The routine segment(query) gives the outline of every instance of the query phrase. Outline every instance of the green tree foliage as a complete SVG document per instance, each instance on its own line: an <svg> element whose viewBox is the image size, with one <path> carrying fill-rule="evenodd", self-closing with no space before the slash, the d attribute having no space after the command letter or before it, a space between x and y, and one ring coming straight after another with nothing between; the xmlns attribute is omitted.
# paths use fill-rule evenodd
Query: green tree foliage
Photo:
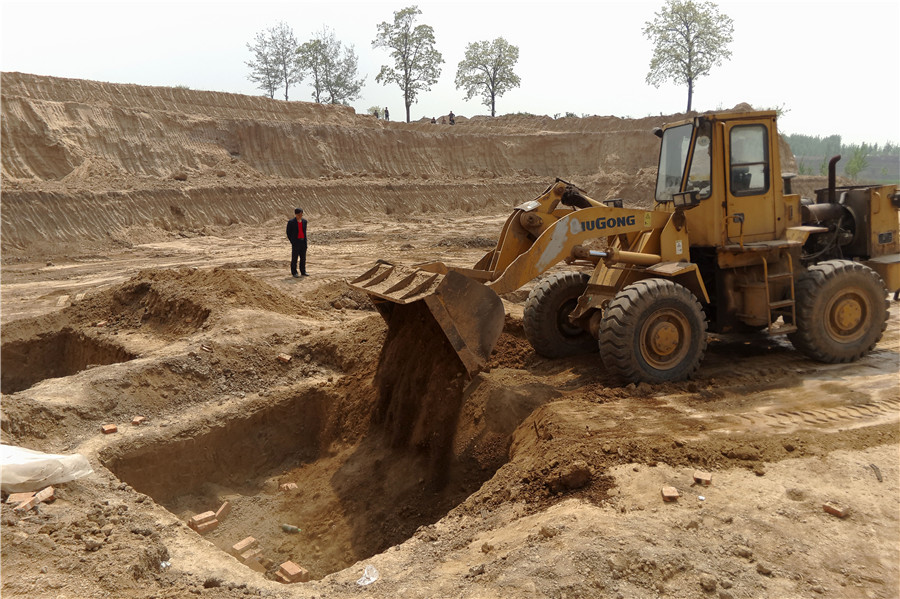
<svg viewBox="0 0 900 599"><path fill-rule="evenodd" d="M852 180L856 181L860 173L869 166L866 144L865 143L860 146L856 146L844 168L846 175Z"/></svg>
<svg viewBox="0 0 900 599"><path fill-rule="evenodd" d="M694 84L697 79L708 74L713 66L719 66L732 55L727 46L732 41L733 23L731 18L719 12L718 6L710 2L694 2L690 0L668 0L662 9L656 13L653 21L646 22L642 33L653 43L654 50L646 80L648 84L658 87L667 80L688 86L687 112L691 110Z"/></svg>
<svg viewBox="0 0 900 599"><path fill-rule="evenodd" d="M441 70L440 65L444 62L441 54L434 48L435 42L433 27L426 25L415 25L416 19L421 13L417 6L410 6L394 13L393 23L383 22L377 26L377 34L371 45L376 48L382 47L390 50L390 55L394 62L393 68L384 64L376 78L376 82L384 84L395 83L402 89L406 113L406 122L410 122L410 107L421 91L429 91L440 75Z"/></svg>
<svg viewBox="0 0 900 599"><path fill-rule="evenodd" d="M456 89L465 88L466 92L465 100L473 98L476 94L480 94L484 105L490 108L492 117L495 116L495 99L514 87L520 87L520 78L512 71L519 57L519 47L509 44L504 38L500 37L491 42L483 41L467 44L464 60L459 63L455 80Z"/></svg>
<svg viewBox="0 0 900 599"><path fill-rule="evenodd" d="M248 49L254 54L254 59L245 63L251 69L248 79L257 85L257 88L262 89L269 98L274 98L274 95L279 86L278 71L274 63L274 59L271 55L266 34L260 31L256 36L254 44L247 44Z"/></svg>
<svg viewBox="0 0 900 599"><path fill-rule="evenodd" d="M843 165L844 173L850 178L856 180L863 178L875 180L879 179L883 182L895 182L900 174L900 147L889 141L883 144L844 144L840 135L831 135L824 137L799 134L791 134L783 136L790 146L792 152L796 157L800 174L812 174L827 175L829 159L839 154L843 158L838 167Z"/></svg>
<svg viewBox="0 0 900 599"><path fill-rule="evenodd" d="M300 70L310 77L313 90L311 95L316 103L346 104L359 98L364 78L357 78L357 57L352 46L344 47L335 37L334 32L326 27L312 39L301 45L297 52L297 60Z"/></svg>
<svg viewBox="0 0 900 599"><path fill-rule="evenodd" d="M257 34L254 44L247 44L248 49L254 54L254 59L245 63L252 70L247 79L256 83L258 88L263 89L270 98L274 98L275 91L283 85L285 100L289 100L289 92L291 85L298 83L302 80L302 75L295 59L295 54L298 44L291 28L283 22L279 22L277 25Z"/></svg>
<svg viewBox="0 0 900 599"><path fill-rule="evenodd" d="M811 136L799 134L791 134L783 136L790 146L795 156L799 156L830 157L842 153L842 140L840 135L831 135L823 138L819 136Z"/></svg>

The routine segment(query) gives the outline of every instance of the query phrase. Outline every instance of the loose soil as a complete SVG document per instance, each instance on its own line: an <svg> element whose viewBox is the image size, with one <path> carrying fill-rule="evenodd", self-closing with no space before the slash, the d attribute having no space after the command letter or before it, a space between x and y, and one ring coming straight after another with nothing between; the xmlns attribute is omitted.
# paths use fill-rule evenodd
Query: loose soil
<svg viewBox="0 0 900 599"><path fill-rule="evenodd" d="M599 199L619 197L646 206L655 173L652 124L682 117L650 119L511 117L461 119L451 128L375 121L346 109L186 90L124 86L3 73L2 349L2 442L53 453L82 453L94 467L93 475L56 486L56 501L21 515L3 503L0 536L3 597L359 597L846 597L891 598L900 595L900 388L900 307L892 301L886 335L871 354L854 364L822 365L802 357L786 340L763 337L713 338L696 378L679 384L628 386L605 373L596 354L550 361L534 353L522 331L522 305L534 284L504 297L506 326L486 369L470 379L437 338L433 322L413 305L404 316L420 326L389 329L367 297L346 284L377 257L408 264L430 260L472 266L496 239L511 206L536 197L556 175L571 180ZM283 225L297 203L310 221L309 278L292 279ZM255 537L270 568L260 574L226 552L247 536ZM216 529L201 536L185 524L194 514L217 509L227 500L232 508ZM308 568L313 581L283 586L273 578L278 565L288 559ZM826 500L851 507L845 519L824 512ZM365 588L356 583L369 563L380 578ZM660 488L674 485L682 495L676 502L662 502ZM711 486L694 483L695 469L712 473ZM103 424L117 424L117 434L101 434Z"/></svg>

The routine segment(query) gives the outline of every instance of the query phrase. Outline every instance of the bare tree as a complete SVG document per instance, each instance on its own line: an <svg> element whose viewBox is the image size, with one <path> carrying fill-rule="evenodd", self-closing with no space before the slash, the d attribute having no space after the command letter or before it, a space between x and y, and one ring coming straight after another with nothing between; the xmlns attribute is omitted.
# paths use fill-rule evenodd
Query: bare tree
<svg viewBox="0 0 900 599"><path fill-rule="evenodd" d="M708 74L712 66L719 66L732 55L727 46L732 41L733 21L726 15L720 14L716 4L709 2L696 3L691 0L668 0L659 13L655 13L654 21L645 23L643 34L655 45L646 82L657 87L668 79L677 84L688 84L687 112L691 110L694 85L695 80Z"/></svg>
<svg viewBox="0 0 900 599"><path fill-rule="evenodd" d="M421 12L416 5L394 12L394 23L382 22L377 27L378 33L371 46L388 48L394 61L394 67L383 65L375 80L380 83L396 83L402 89L406 114L406 122L410 122L410 105L416 101L419 91L429 91L440 75L440 65L444 62L441 54L434 47L435 41L433 27L426 25L414 25L417 17Z"/></svg>

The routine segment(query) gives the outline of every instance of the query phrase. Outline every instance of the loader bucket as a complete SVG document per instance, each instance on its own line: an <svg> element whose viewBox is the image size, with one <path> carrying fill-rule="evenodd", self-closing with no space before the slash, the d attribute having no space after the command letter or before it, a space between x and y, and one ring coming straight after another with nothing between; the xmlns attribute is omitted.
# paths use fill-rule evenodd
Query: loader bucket
<svg viewBox="0 0 900 599"><path fill-rule="evenodd" d="M379 311L389 324L404 321L396 317L396 310L415 302L424 302L450 344L470 375L474 374L485 366L503 328L504 322L504 312L502 301L491 289L455 271L440 274L384 262L380 262L365 273L350 282L351 287L364 291L372 297Z"/></svg>

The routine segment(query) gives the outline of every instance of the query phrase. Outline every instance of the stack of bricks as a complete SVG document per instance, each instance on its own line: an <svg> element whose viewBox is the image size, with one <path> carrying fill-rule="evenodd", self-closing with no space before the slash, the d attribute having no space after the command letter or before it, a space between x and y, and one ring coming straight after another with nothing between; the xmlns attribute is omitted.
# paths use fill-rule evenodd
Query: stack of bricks
<svg viewBox="0 0 900 599"><path fill-rule="evenodd" d="M309 572L304 568L291 561L288 561L281 564L276 574L276 579L285 584L300 582L308 582L310 578Z"/></svg>
<svg viewBox="0 0 900 599"><path fill-rule="evenodd" d="M214 529L218 526L219 522L216 518L216 513L212 511L208 511L191 517L188 522L188 526L201 535Z"/></svg>
<svg viewBox="0 0 900 599"><path fill-rule="evenodd" d="M258 541L253 537L248 537L232 546L229 552L241 562L257 572L265 573L268 566L271 562L263 557L261 549L258 546Z"/></svg>
<svg viewBox="0 0 900 599"><path fill-rule="evenodd" d="M197 532L202 535L216 528L220 522L227 516L231 508L230 502L225 501L219 509L215 512L210 511L195 515L189 519L188 526Z"/></svg>
<svg viewBox="0 0 900 599"><path fill-rule="evenodd" d="M51 486L43 489L37 493L33 492L11 493L7 499L7 503L18 504L14 506L15 511L22 513L30 510L42 502L47 503L52 503L55 499L55 489Z"/></svg>

